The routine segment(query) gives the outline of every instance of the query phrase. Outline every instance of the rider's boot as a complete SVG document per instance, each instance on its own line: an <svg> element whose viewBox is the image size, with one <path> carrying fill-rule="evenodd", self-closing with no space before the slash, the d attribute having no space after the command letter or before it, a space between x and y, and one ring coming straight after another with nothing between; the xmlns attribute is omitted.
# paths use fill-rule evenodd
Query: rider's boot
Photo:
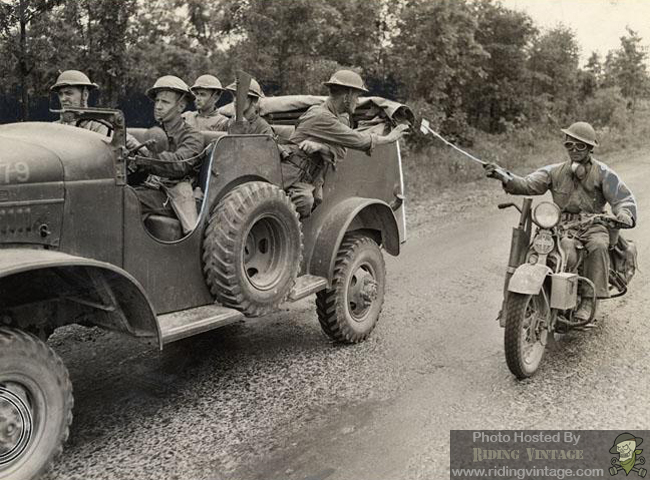
<svg viewBox="0 0 650 480"><path fill-rule="evenodd" d="M588 320L592 315L592 310L594 313L594 317L591 323L595 323L595 310L597 305L592 298L588 297L583 297L577 310L574 315L574 320L581 322Z"/></svg>

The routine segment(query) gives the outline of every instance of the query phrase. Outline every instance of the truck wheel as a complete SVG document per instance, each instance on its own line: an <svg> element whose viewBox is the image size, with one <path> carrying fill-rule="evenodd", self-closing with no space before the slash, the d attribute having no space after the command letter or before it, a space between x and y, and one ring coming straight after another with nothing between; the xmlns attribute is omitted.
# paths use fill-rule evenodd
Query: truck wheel
<svg viewBox="0 0 650 480"><path fill-rule="evenodd" d="M548 312L542 295L528 295L509 292L507 298L507 310L504 339L505 353L507 364L511 372L519 379L528 378L536 372L542 361L549 335L548 327Z"/></svg>
<svg viewBox="0 0 650 480"><path fill-rule="evenodd" d="M277 186L263 182L248 182L233 189L217 205L210 219L205 235L203 253L204 269L208 286L218 302L224 305L241 311L248 316L260 316L274 311L287 297L292 289L300 269L302 256L302 233L298 215L288 196Z"/></svg>
<svg viewBox="0 0 650 480"><path fill-rule="evenodd" d="M72 418L73 397L72 388L67 371L61 359L44 342L29 334L15 329L0 328L0 477L4 480L32 479L41 475L56 456L61 453L64 443L67 439Z"/></svg>
<svg viewBox="0 0 650 480"><path fill-rule="evenodd" d="M337 341L347 343L358 343L366 339L375 327L383 306L385 283L385 266L383 256L376 242L366 235L353 233L345 236L337 254L332 288L318 292L316 298L317 314L323 331L331 338Z"/></svg>

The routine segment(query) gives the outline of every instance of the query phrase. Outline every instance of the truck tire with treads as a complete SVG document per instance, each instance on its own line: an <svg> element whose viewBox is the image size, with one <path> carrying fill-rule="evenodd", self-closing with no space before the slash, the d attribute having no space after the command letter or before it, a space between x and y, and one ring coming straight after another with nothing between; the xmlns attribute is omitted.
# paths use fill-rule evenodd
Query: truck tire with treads
<svg viewBox="0 0 650 480"><path fill-rule="evenodd" d="M41 340L32 335L19 330L2 327L0 331L0 477L4 480L23 480L37 478L46 470L53 459L60 454L69 433L69 426L72 420L72 410L73 404L72 387L67 370L61 360L50 347Z"/></svg>
<svg viewBox="0 0 650 480"><path fill-rule="evenodd" d="M236 187L223 198L214 209L205 233L203 252L204 270L208 286L217 301L223 305L239 310L248 316L259 316L275 311L291 292L300 269L303 249L302 234L298 214L289 198L282 189L272 184L261 182L249 182Z"/></svg>
<svg viewBox="0 0 650 480"><path fill-rule="evenodd" d="M324 332L335 341L346 343L358 343L366 339L376 326L383 306L386 274L383 256L376 242L368 236L361 233L347 233L343 239L336 258L332 288L317 292L316 301L318 319Z"/></svg>

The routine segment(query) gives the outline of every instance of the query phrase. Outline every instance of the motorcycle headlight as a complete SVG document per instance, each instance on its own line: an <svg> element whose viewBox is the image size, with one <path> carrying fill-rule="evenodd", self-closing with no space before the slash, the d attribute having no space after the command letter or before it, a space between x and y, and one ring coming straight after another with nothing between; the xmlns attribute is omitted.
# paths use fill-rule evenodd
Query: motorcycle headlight
<svg viewBox="0 0 650 480"><path fill-rule="evenodd" d="M532 245L534 250L540 255L547 255L554 249L555 243L551 234L551 233L545 230L541 230L536 236L534 240Z"/></svg>
<svg viewBox="0 0 650 480"><path fill-rule="evenodd" d="M537 224L542 228L549 229L555 226L560 222L561 214L559 207L555 204L550 202L542 202L536 206L533 212L533 217Z"/></svg>

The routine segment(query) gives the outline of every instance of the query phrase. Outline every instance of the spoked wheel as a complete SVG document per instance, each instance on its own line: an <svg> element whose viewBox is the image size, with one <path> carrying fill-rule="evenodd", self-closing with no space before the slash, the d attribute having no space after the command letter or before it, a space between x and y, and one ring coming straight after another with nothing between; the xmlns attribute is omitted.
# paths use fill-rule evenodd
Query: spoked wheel
<svg viewBox="0 0 650 480"><path fill-rule="evenodd" d="M61 360L45 343L29 334L14 329L0 328L0 478L4 480L34 479L44 472L51 461L61 452L63 444L67 438L72 415L72 390L67 371Z"/></svg>
<svg viewBox="0 0 650 480"><path fill-rule="evenodd" d="M536 372L542 361L549 338L553 334L549 334L549 321L550 315L542 294L534 295L519 294L510 292L508 296L504 343L507 364L511 372L519 379L528 378Z"/></svg>
<svg viewBox="0 0 650 480"><path fill-rule="evenodd" d="M357 234L347 234L343 240L336 259L332 288L318 292L316 300L318 317L323 331L334 340L347 343L357 343L366 339L375 327L383 306L385 283L385 268L383 256L376 242L365 235Z"/></svg>

